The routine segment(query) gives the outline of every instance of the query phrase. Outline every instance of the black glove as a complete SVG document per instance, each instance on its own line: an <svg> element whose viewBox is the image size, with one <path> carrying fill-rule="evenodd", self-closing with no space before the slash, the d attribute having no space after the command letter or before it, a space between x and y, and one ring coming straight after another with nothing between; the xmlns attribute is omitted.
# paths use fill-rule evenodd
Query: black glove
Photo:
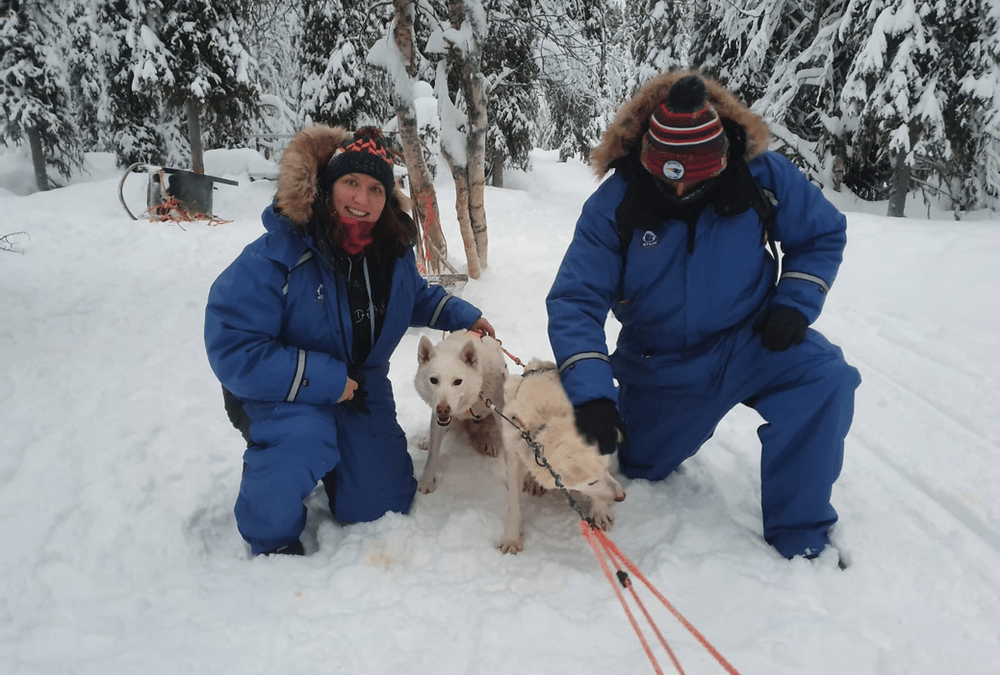
<svg viewBox="0 0 1000 675"><path fill-rule="evenodd" d="M364 388L365 380L365 371L359 366L351 366L348 370L348 377L358 383L358 386L354 393L353 398L345 401L345 403L352 407L360 413L365 414L369 414L369 409L366 404L367 392Z"/></svg>
<svg viewBox="0 0 1000 675"><path fill-rule="evenodd" d="M793 344L800 344L805 338L808 326L808 321L802 313L791 307L779 304L772 304L755 321L753 327L754 334L760 334L763 346L772 351L783 351L787 349Z"/></svg>
<svg viewBox="0 0 1000 675"><path fill-rule="evenodd" d="M581 435L589 443L597 443L600 454L606 455L615 452L620 433L624 437L624 427L618 411L614 403L609 399L597 399L583 404L575 408L575 420L576 426Z"/></svg>

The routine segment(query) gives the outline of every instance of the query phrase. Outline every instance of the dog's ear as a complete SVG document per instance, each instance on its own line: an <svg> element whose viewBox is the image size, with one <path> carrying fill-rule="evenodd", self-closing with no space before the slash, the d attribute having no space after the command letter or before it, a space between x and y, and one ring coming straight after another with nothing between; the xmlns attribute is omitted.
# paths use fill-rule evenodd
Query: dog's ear
<svg viewBox="0 0 1000 675"><path fill-rule="evenodd" d="M478 359L475 345L471 339L468 339L465 343L460 354L460 360L470 367L476 367Z"/></svg>
<svg viewBox="0 0 1000 675"><path fill-rule="evenodd" d="M422 335L419 343L417 356L418 360L418 364L425 364L433 357L434 351L434 347L432 342L426 335Z"/></svg>

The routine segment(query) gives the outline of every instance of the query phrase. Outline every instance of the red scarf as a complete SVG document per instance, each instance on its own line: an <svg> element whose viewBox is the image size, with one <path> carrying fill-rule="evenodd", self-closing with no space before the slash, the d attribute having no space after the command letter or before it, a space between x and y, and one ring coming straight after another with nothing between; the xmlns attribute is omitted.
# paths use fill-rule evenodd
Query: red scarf
<svg viewBox="0 0 1000 675"><path fill-rule="evenodd" d="M341 227L344 233L344 238L340 245L346 252L353 256L363 251L373 240L372 231L375 224L374 222L363 221L339 216L338 219Z"/></svg>

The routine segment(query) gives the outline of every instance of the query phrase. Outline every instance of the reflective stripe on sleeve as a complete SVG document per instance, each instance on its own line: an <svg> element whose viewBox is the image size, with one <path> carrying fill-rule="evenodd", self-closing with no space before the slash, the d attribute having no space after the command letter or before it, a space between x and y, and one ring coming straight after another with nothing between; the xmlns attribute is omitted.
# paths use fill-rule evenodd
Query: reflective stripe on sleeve
<svg viewBox="0 0 1000 675"><path fill-rule="evenodd" d="M791 279L797 279L811 282L818 285L823 293L828 293L830 289L829 285L822 278L801 272L789 271L782 274L779 280L788 278Z"/></svg>
<svg viewBox="0 0 1000 675"><path fill-rule="evenodd" d="M565 360L559 368L560 375L567 368L579 361L589 359L597 359L609 362L608 356L600 352L582 352L574 355Z"/></svg>
<svg viewBox="0 0 1000 675"><path fill-rule="evenodd" d="M446 303L453 297L450 293L443 298L435 309L428 326L435 327L437 321Z"/></svg>
<svg viewBox="0 0 1000 675"><path fill-rule="evenodd" d="M286 399L287 402L294 402L298 394L302 384L306 368L307 352L299 348L295 375L293 379L292 384Z"/></svg>

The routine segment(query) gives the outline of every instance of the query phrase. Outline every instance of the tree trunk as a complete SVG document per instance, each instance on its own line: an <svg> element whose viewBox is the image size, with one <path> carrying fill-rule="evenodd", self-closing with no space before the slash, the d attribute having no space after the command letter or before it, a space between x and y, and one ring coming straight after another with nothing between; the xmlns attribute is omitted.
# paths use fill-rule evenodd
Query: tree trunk
<svg viewBox="0 0 1000 675"><path fill-rule="evenodd" d="M26 134L28 138L29 146L31 153L37 189L40 191L47 191L50 187L46 169L46 164L40 132L37 128L33 126L26 129Z"/></svg>
<svg viewBox="0 0 1000 675"><path fill-rule="evenodd" d="M191 151L192 163L192 172L201 174L205 173L200 116L200 106L197 100L193 98L189 98L186 103L186 109L188 120L188 134Z"/></svg>
<svg viewBox="0 0 1000 675"><path fill-rule="evenodd" d="M469 22L471 29L470 38L461 48L454 46L448 53L458 61L461 74L461 86L466 105L467 124L466 143L466 174L468 193L468 213L480 269L488 268L488 238L485 205L485 152L487 125L486 93L484 83L485 78L481 70L482 56L482 45L486 27L477 23L474 12L466 5L465 0L449 0L449 14L452 27L457 30L462 28L464 22Z"/></svg>
<svg viewBox="0 0 1000 675"><path fill-rule="evenodd" d="M504 177L503 173L504 169L504 158L502 153L498 151L494 152L491 170L491 184L493 187L502 188L504 187Z"/></svg>
<svg viewBox="0 0 1000 675"><path fill-rule="evenodd" d="M892 217L904 217L906 199L910 181L910 168L906 160L906 152L898 152L894 160L888 203L887 216Z"/></svg>
<svg viewBox="0 0 1000 675"><path fill-rule="evenodd" d="M442 231L438 206L431 176L423 157L411 87L404 92L394 91L395 108L410 188L410 194L416 219L421 225L422 232L417 232L424 246L426 269L418 259L418 267L423 272L442 273L442 259L447 259L447 244ZM413 5L412 0L394 0L393 41L403 61L403 65L408 76L413 79L417 74L417 61L414 46Z"/></svg>
<svg viewBox="0 0 1000 675"><path fill-rule="evenodd" d="M467 167L458 165L447 150L445 145L442 145L442 152L449 166L455 183L456 195L456 211L467 260L469 278L478 279L481 275L480 258L477 249L477 242L471 217L469 178Z"/></svg>
<svg viewBox="0 0 1000 675"><path fill-rule="evenodd" d="M485 154L487 113L482 71L478 68L482 57L480 52L475 60L475 70L471 65L471 60L467 62L464 72L463 82L468 110L467 158L467 170L469 186L469 211L480 267L485 270L488 266L488 238L485 205Z"/></svg>

